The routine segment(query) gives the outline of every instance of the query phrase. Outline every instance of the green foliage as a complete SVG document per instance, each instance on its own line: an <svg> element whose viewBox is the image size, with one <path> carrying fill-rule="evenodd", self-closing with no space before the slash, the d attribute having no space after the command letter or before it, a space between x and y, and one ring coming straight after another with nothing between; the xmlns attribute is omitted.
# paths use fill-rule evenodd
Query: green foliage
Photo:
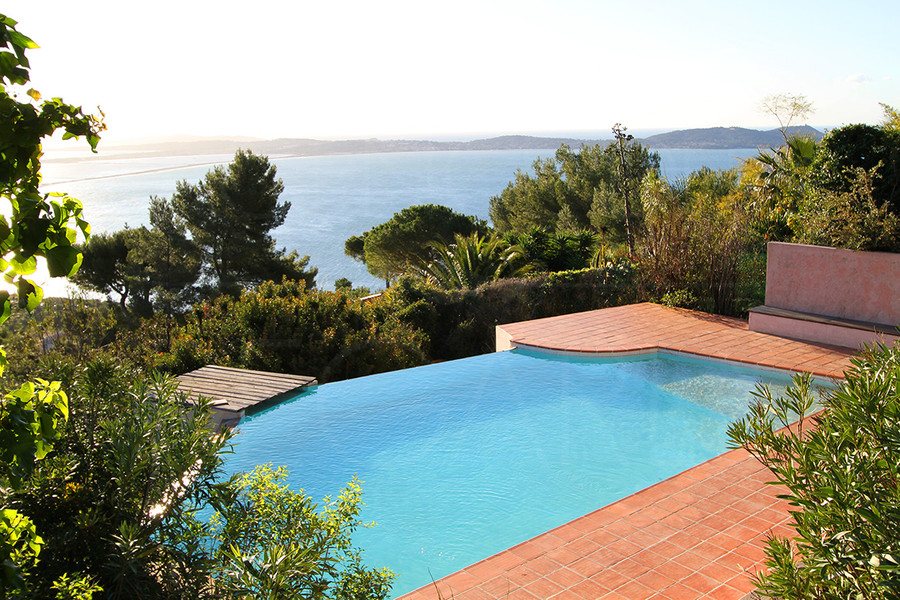
<svg viewBox="0 0 900 600"><path fill-rule="evenodd" d="M848 192L852 190L857 174L861 170L871 175L872 196L878 204L885 204L888 211L900 215L900 133L882 127L859 124L854 124L834 129L827 133L821 143L821 150L816 162L816 173L817 183L824 189L835 192Z"/></svg>
<svg viewBox="0 0 900 600"><path fill-rule="evenodd" d="M322 382L364 375L422 364L421 335L388 314L374 312L371 306L361 304L338 292L304 290L301 282L286 280L279 284L267 282L237 298L220 297L197 306L187 317L187 324L175 333L171 354L163 358L162 366L174 371L182 372L207 364L218 364L289 373L313 374Z"/></svg>
<svg viewBox="0 0 900 600"><path fill-rule="evenodd" d="M858 168L855 177L846 176L850 190L839 192L825 191L815 194L801 202L797 221L798 225L795 240L801 243L816 244L865 251L881 251L900 252L900 213L891 210L889 204L876 199L875 183L878 179L876 166L870 173Z"/></svg>
<svg viewBox="0 0 900 600"><path fill-rule="evenodd" d="M884 103L879 103L883 111L884 118L881 124L881 127L888 132L895 133L900 133L900 111Z"/></svg>
<svg viewBox="0 0 900 600"><path fill-rule="evenodd" d="M15 29L16 21L0 13L0 90L0 115L5 126L0 131L0 195L11 204L0 219L0 270L7 282L15 284L18 290L20 307L32 309L41 301L43 291L26 277L36 270L38 256L46 259L51 276L67 276L75 272L80 262L80 256L74 246L78 229L88 235L90 226L82 218L82 206L77 200L63 194L43 195L39 192L40 174L41 140L62 129L64 138L84 136L95 150L103 126L102 122L57 98L43 102L39 93L32 89L27 92L29 100L20 102L12 85L26 85L30 79L25 51L37 47L35 43ZM4 291L0 297L3 309L0 313L0 323L9 316L9 295Z"/></svg>
<svg viewBox="0 0 900 600"><path fill-rule="evenodd" d="M495 325L630 303L641 299L640 292L634 284L635 271L625 262L608 263L604 268L543 274L527 278L505 278L486 283L473 290L444 290L411 276L402 277L380 298L372 303L375 310L381 310L424 334L423 345L428 357L433 360L455 359L493 351Z"/></svg>
<svg viewBox="0 0 900 600"><path fill-rule="evenodd" d="M784 146L771 152L765 152L746 165L742 185L749 195L752 224L767 239L829 245L853 249L899 251L898 222L900 215L900 134L893 124L891 107L884 105L886 120L881 126L854 124L830 130L820 143L808 138L788 138Z"/></svg>
<svg viewBox="0 0 900 600"><path fill-rule="evenodd" d="M808 376L798 376L784 397L773 398L768 390L762 390L748 417L730 426L729 437L733 446L743 446L768 467L788 492L782 496L791 503L796 536L791 540L771 538L766 549L768 571L754 578L761 594L788 600L861 598L876 599L897 598L900 591L900 448L900 347L879 347L853 360L853 367L837 390L824 395L824 412L813 416L815 396ZM783 428L799 417L799 424Z"/></svg>
<svg viewBox="0 0 900 600"><path fill-rule="evenodd" d="M336 291L344 294L351 298L357 299L366 297L372 295L371 290L365 286L359 286L354 288L352 282L347 278L339 278L334 285Z"/></svg>
<svg viewBox="0 0 900 600"><path fill-rule="evenodd" d="M431 204L408 207L393 215L391 219L372 228L359 236L353 236L345 242L345 253L352 257L365 263L369 272L389 283L401 274L408 272L415 265L429 262L433 258L432 244L451 244L455 235L487 234L487 226L484 221L476 217L461 214L444 206Z"/></svg>
<svg viewBox="0 0 900 600"><path fill-rule="evenodd" d="M621 241L626 240L625 213L625 198L637 199L640 182L647 173L658 171L660 157L633 141L624 139L620 145L582 147L580 151L575 151L564 145L557 150L555 158L535 161L533 175L517 171L515 178L499 196L490 199L490 216L495 228L502 233L512 232L523 233L534 227L546 228L555 232L575 232L586 229L612 240ZM634 212L633 218L635 231L641 219L640 207L629 205Z"/></svg>
<svg viewBox="0 0 900 600"><path fill-rule="evenodd" d="M235 294L242 288L272 279L280 280L284 276L305 281L308 287L313 287L317 269L307 270L308 257L301 257L295 252L278 251L270 232L283 223L290 208L290 202L279 203L278 199L283 189L283 182L276 178L276 169L266 158L240 149L229 166L213 168L197 186L180 181L171 202L175 215L184 220L195 244L202 250L204 273L216 291Z"/></svg>
<svg viewBox="0 0 900 600"><path fill-rule="evenodd" d="M743 271L740 266L753 247L753 239L743 207L746 201L739 188L737 171L714 171L704 167L673 186L653 175L646 177L640 193L645 215L644 228L639 240L639 252L644 283L652 297L666 299L663 303L694 301L682 305L722 314L740 314L749 307L739 303Z"/></svg>
<svg viewBox="0 0 900 600"><path fill-rule="evenodd" d="M776 241L790 240L800 226L796 216L800 205L813 187L813 166L819 151L819 144L811 138L793 137L787 140L785 145L771 152L760 152L755 160L751 160L745 165L744 186L753 192L751 207L754 212L756 229L768 239Z"/></svg>
<svg viewBox="0 0 900 600"><path fill-rule="evenodd" d="M46 542L38 562L29 568L27 580L30 594L50 596L51 583L70 573L88 574L111 597L155 597L184 585L183 565L194 559L188 550L192 528L192 515L203 506L222 485L216 482L222 462L219 454L229 436L211 436L205 406L186 413L183 395L177 393L175 381L118 367L112 359L99 359L81 368L69 391L71 415L53 452L37 464L29 485L10 495L11 505L32 520Z"/></svg>
<svg viewBox="0 0 900 600"><path fill-rule="evenodd" d="M521 271L514 266L519 256L516 247L511 247L502 239L496 236L484 237L476 233L468 236L457 234L452 244L432 243L433 257L415 266L414 272L421 277L446 290L465 289L473 289L487 282L496 280L506 276L514 276Z"/></svg>
<svg viewBox="0 0 900 600"><path fill-rule="evenodd" d="M0 120L4 125L0 130L0 196L9 203L0 216L0 270L6 283L16 285L20 307L34 310L43 298L42 290L26 277L35 272L38 258L45 258L50 276L69 276L77 270L82 257L75 247L78 230L88 236L90 227L82 218L82 204L65 194L43 195L39 190L43 138L61 130L64 139L85 136L92 149L96 148L103 125L101 121L56 98L42 102L40 93L33 89L26 90L27 100L20 101L15 86L27 85L31 79L26 51L37 47L34 42L16 30L16 21L0 13ZM23 586L22 567L33 563L41 549L41 541L32 522L8 504L11 491L21 488L34 467L34 461L45 457L58 435L58 428L67 413L67 397L56 384L40 381L35 384L28 383L9 393L0 402L0 448L4 449L0 463L0 508L4 533L0 547L0 593ZM0 323L6 321L11 312L10 294L4 290L0 295ZM0 375L6 365L6 354L0 349Z"/></svg>
<svg viewBox="0 0 900 600"><path fill-rule="evenodd" d="M72 280L84 288L109 295L113 293L118 295L120 305L124 308L127 304L141 314L150 315L156 307L169 314L179 311L193 296L193 287L200 275L200 249L187 237L184 222L176 215L169 201L153 196L150 200L149 212L151 228L125 229L109 234L95 234L83 248L84 260L81 268Z"/></svg>
<svg viewBox="0 0 900 600"><path fill-rule="evenodd" d="M79 271L73 278L74 282L89 290L105 294L115 293L119 295L121 306L125 306L129 296L133 276L128 261L130 238L134 237L134 230L125 229L111 234L102 233L94 234L83 248L83 262Z"/></svg>
<svg viewBox="0 0 900 600"><path fill-rule="evenodd" d="M0 566L0 591L11 589L20 589L24 587L23 570L34 565L45 541L38 534L33 521L26 516L15 510L4 508L0 510L0 554L4 559Z"/></svg>
<svg viewBox="0 0 900 600"><path fill-rule="evenodd" d="M351 534L361 523L358 518L361 501L360 487L355 480L350 482L334 502L327 498L321 512L306 493L292 491L286 483L287 473L283 468L274 470L269 466L261 466L236 481L238 500L224 507L216 519L221 525L216 535L223 566L218 580L224 591L234 595L273 600L287 598L374 600L387 597L394 574L385 569L368 569L363 566L361 552L352 545Z"/></svg>
<svg viewBox="0 0 900 600"><path fill-rule="evenodd" d="M103 591L101 587L94 582L90 577L77 577L73 578L65 574L52 584L52 589L55 593L54 599L59 600L91 600L94 594Z"/></svg>
<svg viewBox="0 0 900 600"><path fill-rule="evenodd" d="M533 227L520 234L508 233L503 238L510 246L514 246L528 270L542 272L551 272L583 269L589 267L596 254L596 248L600 237L588 230L582 230L575 232L564 231L552 233L541 227Z"/></svg>
<svg viewBox="0 0 900 600"><path fill-rule="evenodd" d="M10 364L0 385L5 389L21 384L33 377L60 379L67 383L66 375L75 365L87 363L102 348L115 341L115 337L122 325L112 305L105 304L98 300L74 297L48 299L31 315L24 319L17 319L15 327L8 327L5 342L10 358Z"/></svg>
<svg viewBox="0 0 900 600"><path fill-rule="evenodd" d="M59 382L50 382L39 379L36 383L28 382L6 395L0 405L0 481L14 489L21 488L25 480L31 475L37 460L44 459L53 447L53 442L59 438L59 428L68 418L69 410L66 394L61 390Z"/></svg>

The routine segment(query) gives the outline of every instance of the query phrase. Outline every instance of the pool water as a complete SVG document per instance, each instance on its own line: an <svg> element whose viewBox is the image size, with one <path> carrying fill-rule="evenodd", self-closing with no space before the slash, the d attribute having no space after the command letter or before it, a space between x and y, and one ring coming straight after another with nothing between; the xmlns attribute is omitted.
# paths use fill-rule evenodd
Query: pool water
<svg viewBox="0 0 900 600"><path fill-rule="evenodd" d="M680 472L725 451L727 425L744 414L759 381L783 390L789 378L773 373L660 354L620 359L572 358L514 350L323 385L244 419L239 428L234 454L227 459L228 471L250 471L257 463L288 467L292 486L303 489L316 500L335 495L355 474L362 482L364 507L361 518L377 525L358 531L353 540L364 549L364 563L371 567L387 566L398 574L393 595L405 593Z"/></svg>

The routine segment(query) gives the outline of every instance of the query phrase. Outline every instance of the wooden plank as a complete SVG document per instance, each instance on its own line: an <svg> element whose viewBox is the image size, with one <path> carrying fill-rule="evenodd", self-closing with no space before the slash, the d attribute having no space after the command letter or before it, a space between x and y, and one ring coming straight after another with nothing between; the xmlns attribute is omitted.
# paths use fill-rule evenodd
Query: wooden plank
<svg viewBox="0 0 900 600"><path fill-rule="evenodd" d="M253 375L247 376L237 372L203 372L196 371L177 376L180 381L189 381L245 385L277 389L291 389L308 385L315 381L315 378L297 376L289 378L265 378Z"/></svg>
<svg viewBox="0 0 900 600"><path fill-rule="evenodd" d="M296 378L286 379L264 378L257 376L243 376L239 374L231 373L222 373L214 372L212 373L191 373L180 376L192 379L214 381L239 381L251 384L285 387L295 387L307 384L315 378Z"/></svg>
<svg viewBox="0 0 900 600"><path fill-rule="evenodd" d="M178 379L181 383L189 387L194 388L210 390L216 390L226 394L231 394L261 396L270 396L275 394L282 393L307 386L302 385L280 386L269 386L249 385L242 383L232 381L210 380L184 379Z"/></svg>
<svg viewBox="0 0 900 600"><path fill-rule="evenodd" d="M278 381L297 381L301 382L313 379L313 377L298 375L249 370L213 365L209 365L190 373L206 374L205 373L239 374L242 379L252 380L259 379Z"/></svg>
<svg viewBox="0 0 900 600"><path fill-rule="evenodd" d="M246 387L254 387L265 390L288 390L313 384L315 379L310 377L302 378L294 378L287 380L266 379L254 377L244 377L239 374L231 373L227 374L202 374L190 373L178 377L179 381L193 382L197 385L242 385Z"/></svg>
<svg viewBox="0 0 900 600"><path fill-rule="evenodd" d="M201 396L212 399L217 408L238 411L249 408L277 397L317 384L316 378L305 376L291 375L210 365L178 376L180 390L186 393L188 398L195 401Z"/></svg>

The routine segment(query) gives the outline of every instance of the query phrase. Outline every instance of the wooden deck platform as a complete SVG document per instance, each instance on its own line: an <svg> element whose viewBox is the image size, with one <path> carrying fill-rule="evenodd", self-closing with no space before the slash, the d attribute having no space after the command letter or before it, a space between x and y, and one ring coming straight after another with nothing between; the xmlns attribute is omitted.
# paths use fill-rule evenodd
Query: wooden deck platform
<svg viewBox="0 0 900 600"><path fill-rule="evenodd" d="M234 413L235 418L242 415L245 411L279 396L295 392L302 388L318 384L314 377L275 373L210 365L176 377L179 383L179 389L187 394L190 400L195 400L201 395L213 400L212 404L215 410Z"/></svg>

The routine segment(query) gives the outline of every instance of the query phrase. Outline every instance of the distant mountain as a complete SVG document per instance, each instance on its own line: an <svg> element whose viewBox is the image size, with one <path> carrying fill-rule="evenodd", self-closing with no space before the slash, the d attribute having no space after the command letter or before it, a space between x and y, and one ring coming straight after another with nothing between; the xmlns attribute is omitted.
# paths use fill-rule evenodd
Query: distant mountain
<svg viewBox="0 0 900 600"><path fill-rule="evenodd" d="M577 147L599 143L606 144L610 140L582 140L570 138L558 138L511 135L463 142L451 141L359 139L353 140L324 140L289 138L270 140L208 139L123 146L107 149L111 152L120 151L140 151L143 156L223 154L230 154L240 148L250 149L254 152L269 155L304 156L395 152L489 150L538 149L556 149L563 144Z"/></svg>
<svg viewBox="0 0 900 600"><path fill-rule="evenodd" d="M307 156L396 152L443 151L534 150L555 150L564 144L576 149L586 145L608 145L612 140L587 140L571 138L507 135L469 141L385 140L378 139L328 140L293 138L262 140L250 138L201 138L184 141L170 141L145 144L135 144L104 148L103 159L116 158L117 151L132 156L138 151L142 157L175 156L229 155L241 148L270 156ZM784 143L780 130L763 131L734 127L717 127L702 129L688 129L655 135L638 140L651 148L722 149L777 147ZM807 135L821 140L822 133L810 126L790 128L788 135Z"/></svg>
<svg viewBox="0 0 900 600"><path fill-rule="evenodd" d="M729 149L771 147L778 147L784 144L784 138L780 129L764 131L735 127L717 127L713 128L680 130L656 135L639 140L651 148L717 149ZM805 136L820 140L824 134L813 128L808 126L789 127L786 132L788 136Z"/></svg>

